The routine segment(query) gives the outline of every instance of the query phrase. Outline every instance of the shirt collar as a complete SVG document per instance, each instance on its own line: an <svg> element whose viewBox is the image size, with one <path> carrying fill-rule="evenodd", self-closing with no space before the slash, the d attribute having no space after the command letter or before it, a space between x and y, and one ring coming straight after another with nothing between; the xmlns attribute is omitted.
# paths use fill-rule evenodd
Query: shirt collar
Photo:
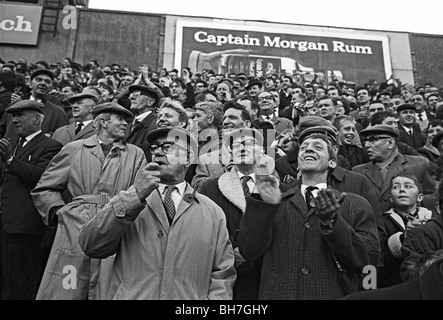
<svg viewBox="0 0 443 320"><path fill-rule="evenodd" d="M148 111L146 112L145 112L135 117L135 120L137 120L141 122L153 111Z"/></svg>
<svg viewBox="0 0 443 320"><path fill-rule="evenodd" d="M43 131L40 130L32 134L25 137L25 141L26 139L25 143L29 142L31 140L40 133Z"/></svg>
<svg viewBox="0 0 443 320"><path fill-rule="evenodd" d="M252 179L253 182L256 183L256 175L254 171L253 173L252 173L249 175ZM239 171L237 171L238 175L240 179L244 176L245 176L244 174Z"/></svg>
<svg viewBox="0 0 443 320"><path fill-rule="evenodd" d="M182 182L177 184L174 186L178 188L177 189L180 195L183 196L187 185L186 181L184 181ZM159 183L159 188L160 194L163 194L167 185L162 183Z"/></svg>
<svg viewBox="0 0 443 320"><path fill-rule="evenodd" d="M327 188L327 183L320 183L315 185L318 189L318 190L313 190L312 193L314 196L315 198L317 195L319 190L328 189ZM306 188L310 186L303 184L301 186L301 192L303 196L305 196Z"/></svg>
<svg viewBox="0 0 443 320"><path fill-rule="evenodd" d="M94 120L87 120L85 121L77 121L75 122L77 126L79 122L82 122L83 123L83 127L85 127Z"/></svg>

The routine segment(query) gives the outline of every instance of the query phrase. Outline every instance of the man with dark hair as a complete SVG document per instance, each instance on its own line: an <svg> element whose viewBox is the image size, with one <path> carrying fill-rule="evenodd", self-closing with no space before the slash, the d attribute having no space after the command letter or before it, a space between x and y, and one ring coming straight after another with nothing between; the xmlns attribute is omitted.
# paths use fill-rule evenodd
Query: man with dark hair
<svg viewBox="0 0 443 320"><path fill-rule="evenodd" d="M45 115L41 129L44 134L51 136L56 129L69 123L68 117L63 109L59 106L47 100L46 99L53 86L54 76L50 70L44 69L39 69L31 74L31 95L30 100L36 100L43 103L45 106L44 111ZM17 138L17 137L12 120L12 117L9 113L7 116L2 118L0 125L0 136L13 140Z"/></svg>
<svg viewBox="0 0 443 320"><path fill-rule="evenodd" d="M291 91L294 83L293 78L287 75L283 75L281 79L282 79L282 86L279 93L280 97L280 102L278 106L278 108L279 112L283 111L285 108L291 104L292 96Z"/></svg>
<svg viewBox="0 0 443 320"><path fill-rule="evenodd" d="M377 265L380 254L380 246L374 214L369 202L364 198L355 194L341 194L327 186L328 169L336 166L336 159L329 140L326 133L319 133L315 130L309 128L301 132L300 139L299 165L301 174L301 184L282 195L278 181L271 176L260 177L257 184L259 195L248 198L238 237L240 253L248 262L263 257L259 294L259 299L293 300L328 299L336 299L348 293L356 291L362 280L358 275L366 265ZM347 277L352 288L342 286L341 277Z"/></svg>
<svg viewBox="0 0 443 320"><path fill-rule="evenodd" d="M422 133L420 126L416 123L416 114L417 110L415 105L409 104L404 104L397 107L397 112L399 120L399 124L398 129L406 133L407 134L402 136L402 141L406 143L410 146L415 150L417 150L422 147L426 142L426 137Z"/></svg>
<svg viewBox="0 0 443 320"><path fill-rule="evenodd" d="M191 185L198 190L198 186L207 179L213 178L217 178L232 167L231 159L229 151L224 143L220 149L212 152L200 155L198 159L195 176L193 177ZM223 133L222 136L222 142L223 142L227 134L236 129L252 127L252 122L248 111L240 104L233 101L229 101L224 105L223 110L224 110L222 124ZM262 159L270 173L275 173L275 163L273 158L265 154Z"/></svg>

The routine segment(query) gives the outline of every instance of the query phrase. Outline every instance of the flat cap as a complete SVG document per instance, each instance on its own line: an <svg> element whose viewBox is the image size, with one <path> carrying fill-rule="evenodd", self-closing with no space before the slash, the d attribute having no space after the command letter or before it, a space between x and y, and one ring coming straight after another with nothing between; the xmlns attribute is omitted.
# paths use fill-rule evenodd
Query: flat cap
<svg viewBox="0 0 443 320"><path fill-rule="evenodd" d="M416 111L416 107L415 106L411 104L406 103L404 104L403 104L397 107L397 113L400 113L401 111L408 110Z"/></svg>
<svg viewBox="0 0 443 320"><path fill-rule="evenodd" d="M263 87L263 83L260 80L256 79L252 79L248 84L246 88L248 90L255 85L257 85L261 88Z"/></svg>
<svg viewBox="0 0 443 320"><path fill-rule="evenodd" d="M191 133L190 131L181 127L161 127L150 131L147 137L147 141L151 144L158 138L167 136L171 140L176 141L180 139L186 139L187 144L188 144L193 152L197 155L198 149L198 145L197 141Z"/></svg>
<svg viewBox="0 0 443 320"><path fill-rule="evenodd" d="M442 131L438 133L433 137L432 141L432 145L436 148L438 149L439 148L439 144L443 137L443 131Z"/></svg>
<svg viewBox="0 0 443 320"><path fill-rule="evenodd" d="M76 101L84 98L88 98L92 99L97 105L99 103L100 97L96 93L91 90L88 90L86 87L82 92L72 96L68 99L68 102L72 104Z"/></svg>
<svg viewBox="0 0 443 320"><path fill-rule="evenodd" d="M11 106L6 109L5 112L9 113L13 113L22 111L27 110L33 110L38 112L44 114L44 108L45 108L44 104L35 100L22 100L15 103Z"/></svg>
<svg viewBox="0 0 443 320"><path fill-rule="evenodd" d="M383 134L388 135L396 139L398 139L400 135L398 129L389 125L383 124L378 124L376 125L370 126L360 131L360 135L364 137L368 137L376 135Z"/></svg>
<svg viewBox="0 0 443 320"><path fill-rule="evenodd" d="M38 69L32 73L30 79L32 80L37 76L41 74L44 74L50 77L52 81L53 79L54 81L54 75L52 71L48 69Z"/></svg>
<svg viewBox="0 0 443 320"><path fill-rule="evenodd" d="M334 143L337 143L337 129L333 126L331 122L321 117L317 116L305 116L300 119L299 124L299 134L298 138L300 143L309 136L313 134L322 134L327 135L331 139L332 139Z"/></svg>
<svg viewBox="0 0 443 320"><path fill-rule="evenodd" d="M132 85L128 88L130 93L131 93L135 91L140 91L140 93L149 97L155 99L155 105L157 105L160 99L160 97L157 91L156 90L146 86L138 85Z"/></svg>
<svg viewBox="0 0 443 320"><path fill-rule="evenodd" d="M242 128L231 131L226 137L225 144L225 145L231 148L233 142L235 138L244 137L254 138L259 146L263 146L264 138L262 134L257 130L253 128Z"/></svg>
<svg viewBox="0 0 443 320"><path fill-rule="evenodd" d="M107 103L100 104L95 107L94 108L92 112L94 118L98 115L102 113L113 113L122 115L126 118L132 118L133 114L128 110L122 106L117 103L113 102L105 102Z"/></svg>

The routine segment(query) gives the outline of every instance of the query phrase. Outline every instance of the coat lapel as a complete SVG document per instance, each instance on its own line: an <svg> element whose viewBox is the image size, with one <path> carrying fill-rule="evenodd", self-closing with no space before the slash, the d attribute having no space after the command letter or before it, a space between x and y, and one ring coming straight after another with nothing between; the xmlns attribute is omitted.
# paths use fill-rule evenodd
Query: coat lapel
<svg viewBox="0 0 443 320"><path fill-rule="evenodd" d="M40 142L44 137L44 133L40 133L28 142L15 156L18 158L19 158L34 146Z"/></svg>
<svg viewBox="0 0 443 320"><path fill-rule="evenodd" d="M380 171L376 165L374 163L370 162L365 165L365 169L364 174L369 178L371 182L377 186L378 190L381 190L383 185L383 182Z"/></svg>
<svg viewBox="0 0 443 320"><path fill-rule="evenodd" d="M180 202L178 207L177 210L175 219L178 219L191 205L194 200L193 198L189 201L185 200L188 196L193 194L196 199L197 199L197 196L195 194L195 190L187 183L183 197L182 201Z"/></svg>
<svg viewBox="0 0 443 320"><path fill-rule="evenodd" d="M384 180L383 186L382 186L380 194L380 198L382 198L385 193L389 192L390 184L391 179L398 174L404 171L405 171L404 165L403 164L408 161L407 160L403 155L399 154L398 155L391 164Z"/></svg>
<svg viewBox="0 0 443 320"><path fill-rule="evenodd" d="M164 208L162 199L158 189L156 191L151 193L151 194L147 199L147 205L155 215L160 222L162 226L166 233L168 233L170 228L166 213Z"/></svg>
<svg viewBox="0 0 443 320"><path fill-rule="evenodd" d="M221 192L227 199L244 213L246 209L246 201L241 184L240 180L238 176L236 167L233 167L231 171L225 173L219 178L218 182L218 186Z"/></svg>

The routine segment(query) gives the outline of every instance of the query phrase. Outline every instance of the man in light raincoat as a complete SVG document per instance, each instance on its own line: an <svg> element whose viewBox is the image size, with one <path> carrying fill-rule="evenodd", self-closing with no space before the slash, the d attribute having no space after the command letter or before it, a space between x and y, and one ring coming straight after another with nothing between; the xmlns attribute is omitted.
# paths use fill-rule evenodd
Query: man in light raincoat
<svg viewBox="0 0 443 320"><path fill-rule="evenodd" d="M93 111L95 127L97 134L89 138L68 143L52 161L31 193L36 207L47 225L53 225L57 219L58 227L41 283L37 295L36 300L46 299L71 300L102 299L105 295L114 257L103 260L90 258L84 254L78 243L78 235L82 226L94 216L117 193L130 187L133 183L137 172L146 165L145 155L140 148L123 142L127 123L126 118L133 116L130 112L116 103L110 102L96 106ZM67 189L70 200L65 202L66 194Z"/></svg>

